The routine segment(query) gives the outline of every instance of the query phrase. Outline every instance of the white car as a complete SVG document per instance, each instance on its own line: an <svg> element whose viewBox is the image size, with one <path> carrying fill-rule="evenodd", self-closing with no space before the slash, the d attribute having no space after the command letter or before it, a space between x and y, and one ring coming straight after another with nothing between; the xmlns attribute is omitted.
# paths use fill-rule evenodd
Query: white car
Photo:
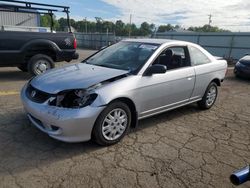
<svg viewBox="0 0 250 188"><path fill-rule="evenodd" d="M90 140L92 137L98 143L102 145L108 145L116 143L124 137L130 127L136 126L138 120L195 102L203 109L209 109L215 103L218 91L216 86L220 86L225 76L227 68L227 64L225 60L218 60L200 46L189 42L155 39L137 39L133 40L125 40L104 49L91 56L78 64L68 66L49 71L41 75L36 77L26 84L22 90L21 97L24 107L30 120L36 127L50 136L56 139L67 142L77 142Z"/></svg>

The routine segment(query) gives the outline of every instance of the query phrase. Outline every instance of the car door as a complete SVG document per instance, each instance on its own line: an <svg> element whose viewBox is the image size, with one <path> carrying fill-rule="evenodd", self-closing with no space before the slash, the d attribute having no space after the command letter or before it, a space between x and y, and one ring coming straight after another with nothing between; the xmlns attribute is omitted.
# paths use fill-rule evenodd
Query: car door
<svg viewBox="0 0 250 188"><path fill-rule="evenodd" d="M191 63L193 66L196 73L196 80L195 87L193 93L191 97L191 100L195 100L203 97L203 96L208 85L213 78L213 75L216 70L216 65L213 65L212 62L208 56L195 46L188 46L191 62Z"/></svg>
<svg viewBox="0 0 250 188"><path fill-rule="evenodd" d="M149 76L142 76L140 82L139 96L136 97L140 100L139 118L146 117L175 107L180 106L188 102L192 94L195 82L195 73L194 69L191 65L187 47L184 46L178 47L173 46L173 47L165 49L161 55L155 60L153 64L158 63L162 64L158 58L162 59L166 50L170 49L174 50L174 53L179 53L177 52L182 50L183 54L179 54L185 62L182 66L177 67L167 70L167 72L163 74L156 74Z"/></svg>
<svg viewBox="0 0 250 188"><path fill-rule="evenodd" d="M20 63L20 59L22 59L22 57L20 53L20 48L23 43L23 40L26 40L25 37L18 37L19 35L17 34L21 33L22 34L23 32L5 31L0 31L0 64L3 65L13 64Z"/></svg>

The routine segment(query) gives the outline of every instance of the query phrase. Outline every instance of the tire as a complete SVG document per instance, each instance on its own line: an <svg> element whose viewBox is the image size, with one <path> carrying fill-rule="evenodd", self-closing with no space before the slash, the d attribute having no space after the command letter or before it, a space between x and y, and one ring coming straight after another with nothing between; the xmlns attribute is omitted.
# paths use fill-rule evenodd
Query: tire
<svg viewBox="0 0 250 188"><path fill-rule="evenodd" d="M114 102L110 104L109 104L101 113L98 117L94 126L92 133L92 137L94 141L98 144L103 146L107 146L112 145L117 143L125 136L129 129L131 124L131 112L129 108L125 103L121 102ZM119 114L118 111L120 111L120 120L116 119L112 120L109 115L113 117L115 116L115 113ZM126 116L123 119L122 116Z"/></svg>
<svg viewBox="0 0 250 188"><path fill-rule="evenodd" d="M31 58L28 62L28 69L29 73L35 76L44 73L46 71L55 67L54 60L53 62L52 58L46 55L41 54L37 54L32 57Z"/></svg>
<svg viewBox="0 0 250 188"><path fill-rule="evenodd" d="M19 69L24 72L28 72L28 68L26 62L25 64L21 64L18 66L18 70Z"/></svg>
<svg viewBox="0 0 250 188"><path fill-rule="evenodd" d="M241 77L238 72L236 68L234 68L234 74L236 78L241 78Z"/></svg>
<svg viewBox="0 0 250 188"><path fill-rule="evenodd" d="M202 109L204 110L209 109L213 106L217 98L218 92L218 88L216 83L215 82L211 82L208 86L204 95L201 101L198 102L198 106Z"/></svg>

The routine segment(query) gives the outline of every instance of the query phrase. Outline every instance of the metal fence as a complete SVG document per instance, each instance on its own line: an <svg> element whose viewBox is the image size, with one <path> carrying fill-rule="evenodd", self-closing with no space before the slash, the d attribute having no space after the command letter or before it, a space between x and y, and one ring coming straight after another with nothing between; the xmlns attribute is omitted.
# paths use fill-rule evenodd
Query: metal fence
<svg viewBox="0 0 250 188"><path fill-rule="evenodd" d="M200 45L206 49L212 54L216 56L221 56L228 59L238 59L245 55L245 54L250 53L250 33L209 33L181 32L167 32L165 33L157 33L152 37L156 38L160 38L173 39L187 41L199 44Z"/></svg>
<svg viewBox="0 0 250 188"><path fill-rule="evenodd" d="M112 44L116 41L115 39L115 35L112 33L78 33L74 33L77 40L78 46L78 47L82 48L95 49L100 49L101 47L106 46Z"/></svg>

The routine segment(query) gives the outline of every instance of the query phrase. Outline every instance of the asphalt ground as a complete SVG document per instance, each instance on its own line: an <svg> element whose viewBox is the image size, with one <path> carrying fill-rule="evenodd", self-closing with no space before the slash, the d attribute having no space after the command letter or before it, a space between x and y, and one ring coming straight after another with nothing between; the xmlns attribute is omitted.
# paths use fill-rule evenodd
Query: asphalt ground
<svg viewBox="0 0 250 188"><path fill-rule="evenodd" d="M108 147L101 147L90 141L83 143L69 144L54 140L38 130L30 124L23 110L19 95L20 90L24 84L30 78L30 74L24 73L14 68L0 68L0 188L17 187L95 187L141 187L145 188L160 187L164 188L171 187L189 187L206 188L233 187L229 180L229 176L233 171L250 163L250 81L235 78L230 68L224 82L219 89L219 95L215 106L210 110L202 111L194 104L168 112L140 121L138 127L134 129L118 144ZM93 53L93 51L79 50L81 59ZM250 187L249 182L239 187ZM59 63L59 67L66 63Z"/></svg>

